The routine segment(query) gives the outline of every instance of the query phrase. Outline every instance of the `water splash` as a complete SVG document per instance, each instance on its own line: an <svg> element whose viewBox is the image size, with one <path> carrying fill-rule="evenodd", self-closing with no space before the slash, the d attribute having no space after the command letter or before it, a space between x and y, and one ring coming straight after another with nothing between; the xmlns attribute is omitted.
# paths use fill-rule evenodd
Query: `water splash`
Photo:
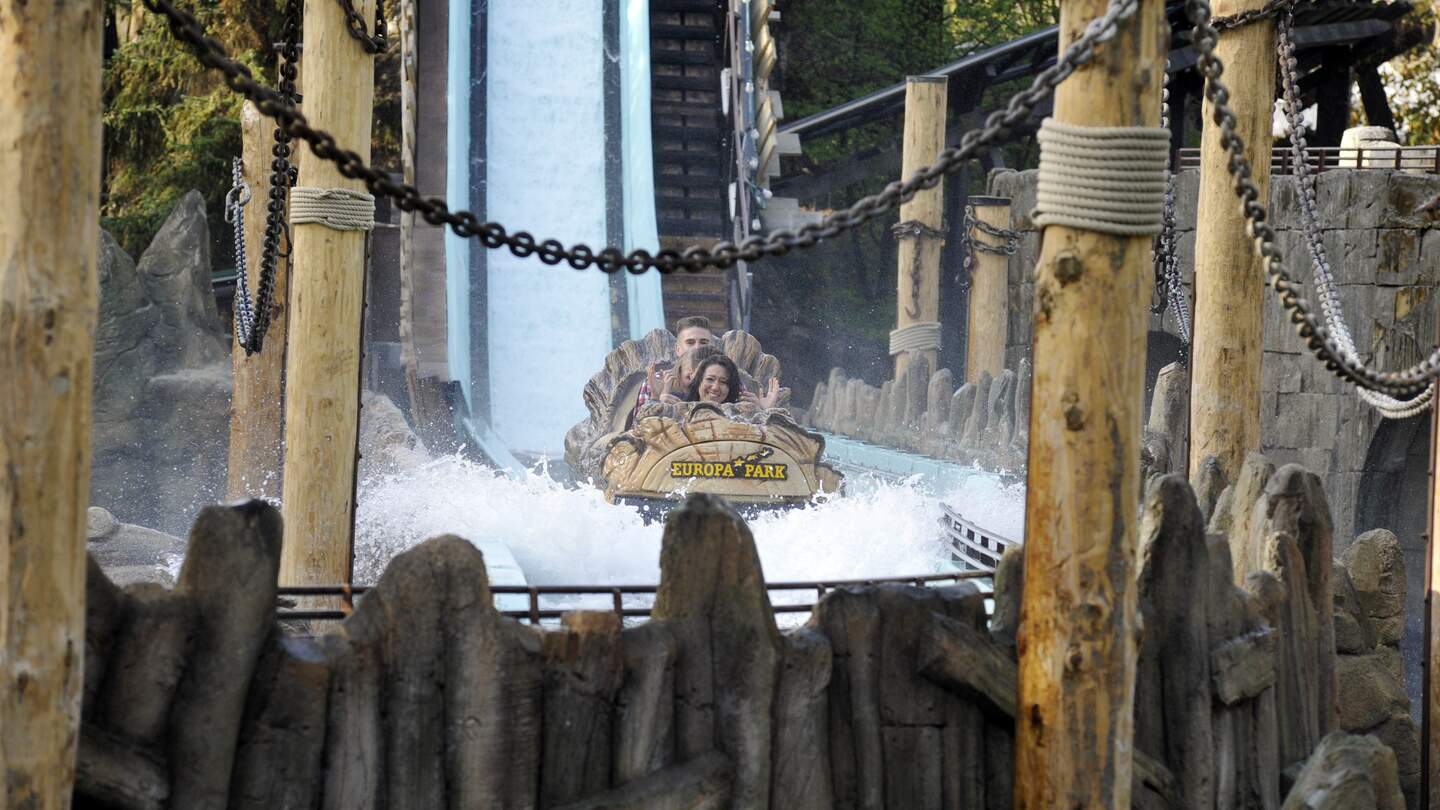
<svg viewBox="0 0 1440 810"><path fill-rule="evenodd" d="M540 473L515 480L457 457L443 457L403 474L379 477L363 483L358 498L355 582L372 584L392 557L429 537L450 532L474 541L501 541L508 545L531 584L641 584L657 582L662 523L645 523L637 509L607 504L598 488L565 486ZM767 581L807 581L909 576L953 570L940 530L941 502L913 480L896 483L852 475L846 494L807 507L763 514L750 521ZM970 518L1006 537L1022 536L1024 488L1003 485L994 477L975 475L942 499Z"/></svg>

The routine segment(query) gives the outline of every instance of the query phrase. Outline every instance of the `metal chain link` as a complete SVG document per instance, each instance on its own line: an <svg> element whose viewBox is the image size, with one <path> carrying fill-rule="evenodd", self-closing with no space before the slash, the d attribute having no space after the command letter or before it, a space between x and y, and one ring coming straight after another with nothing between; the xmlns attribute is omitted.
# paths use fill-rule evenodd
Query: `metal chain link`
<svg viewBox="0 0 1440 810"><path fill-rule="evenodd" d="M992 145L1028 119L1033 110L1066 78L1093 58L1095 47L1114 38L1122 22L1134 16L1140 0L1109 0L1105 13L1093 20L1051 67L1037 75L1030 86L1010 99L1005 109L990 114L982 128L966 133L958 147L942 150L936 163L919 170L907 180L889 183L882 191L797 230L782 229L735 244L724 240L708 250L694 244L683 251L662 250L655 254L638 249L627 254L612 246L597 252L581 242L569 247L555 239L538 240L526 231L511 233L498 223L481 221L472 211L452 212L442 198L424 198L415 187L393 181L389 175L367 166L355 152L341 148L330 133L314 129L289 99L255 81L248 68L229 58L222 45L207 35L193 16L165 0L143 0L147 9L166 18L173 34L189 46L203 65L221 72L228 87L253 101L262 113L276 119L289 135L305 140L316 157L333 162L343 177L362 180L371 194L391 198L400 210L419 212L428 224L449 226L458 236L478 239L490 250L503 247L522 259L533 255L549 266L564 262L577 270L594 266L609 274L623 270L637 275L653 268L662 273L699 272L709 267L728 268L741 261L754 262L766 256L782 256L797 248L807 248L874 219L913 197L920 190L933 188L945 174L956 171L985 146Z"/></svg>
<svg viewBox="0 0 1440 810"><path fill-rule="evenodd" d="M1170 158L1172 165L1167 168L1162 231L1156 237L1152 251L1157 302L1152 305L1152 312L1158 315L1163 314L1167 308L1171 309L1184 345L1188 347L1191 343L1192 337L1189 304L1185 297L1184 287L1179 268L1179 255L1176 231L1176 203L1174 183L1173 151ZM1165 75L1162 81L1161 128L1170 128L1169 83L1169 64L1167 59Z"/></svg>
<svg viewBox="0 0 1440 810"><path fill-rule="evenodd" d="M1306 127L1299 90L1298 60L1295 54L1293 8L1287 8L1277 23L1280 74L1282 79L1283 111L1286 119L1291 160L1296 183L1302 224L1309 253L1316 292L1324 322L1341 350L1353 362L1362 362L1343 312L1332 268L1324 247L1319 221L1316 184L1307 161ZM1402 400L1362 388L1358 390L1360 397L1385 418L1405 419L1429 409L1434 396L1436 384L1432 381L1424 391L1413 399Z"/></svg>
<svg viewBox="0 0 1440 810"><path fill-rule="evenodd" d="M1211 26L1218 31L1226 31L1252 24L1261 20L1277 16L1287 9L1293 7L1295 0L1269 0L1261 8L1249 10L1232 15L1217 17L1211 20Z"/></svg>
<svg viewBox="0 0 1440 810"><path fill-rule="evenodd" d="M1335 337L1310 309L1309 302L1299 295L1300 285L1292 279L1286 269L1258 187L1253 180L1252 167L1245 155L1244 139L1236 132L1236 116L1229 104L1229 91L1221 79L1223 66L1214 52L1219 33L1210 22L1210 7L1207 0L1186 0L1185 11L1194 26L1192 38L1197 54L1197 68L1205 79L1205 95L1212 105L1212 119L1220 129L1220 142L1229 154L1228 167L1257 255L1261 258L1269 284L1279 297L1307 348L1337 376L1361 387L1398 397L1413 396L1427 387L1440 369L1440 351L1436 351L1420 363L1404 370L1392 372L1378 371L1344 353Z"/></svg>
<svg viewBox="0 0 1440 810"><path fill-rule="evenodd" d="M384 13L383 0L377 0L376 6L375 33L373 37L367 31L365 20L354 7L352 0L337 0L345 15L347 30L367 54L383 53L389 46Z"/></svg>
<svg viewBox="0 0 1440 810"><path fill-rule="evenodd" d="M237 156L232 162L232 186L225 198L225 221L233 226L233 248L237 274L234 307L235 326L237 340L243 345L248 339L248 335L254 321L252 300L249 291L247 260L244 237L244 209L252 197L252 191L243 179L243 161Z"/></svg>
<svg viewBox="0 0 1440 810"><path fill-rule="evenodd" d="M1019 232L995 226L974 217L974 206L966 204L964 209L962 237L965 248L960 282L964 285L969 284L973 274L976 252L984 252L998 255L1011 256L1017 252ZM1003 242L1000 246L976 240L973 232L977 230Z"/></svg>
<svg viewBox="0 0 1440 810"><path fill-rule="evenodd" d="M263 238L260 272L253 301L246 278L244 264L240 265L241 275L237 281L235 313L236 340L248 356L261 351L273 314L278 261L289 256L288 190L297 181L291 161L291 137L278 126L273 135L270 187L268 191L266 226ZM300 100L294 84L298 76L299 44L302 11L301 0L287 0L280 48L282 59L279 68L280 82L276 93L293 105ZM237 227L237 262L244 259L243 242ZM282 251L280 247L282 236L287 247Z"/></svg>

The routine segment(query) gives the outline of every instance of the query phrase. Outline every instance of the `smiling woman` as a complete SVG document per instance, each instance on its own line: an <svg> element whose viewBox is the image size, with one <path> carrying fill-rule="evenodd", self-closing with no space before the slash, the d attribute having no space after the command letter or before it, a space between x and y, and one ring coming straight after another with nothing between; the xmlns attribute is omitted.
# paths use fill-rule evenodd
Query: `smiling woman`
<svg viewBox="0 0 1440 810"><path fill-rule="evenodd" d="M722 354L712 356L702 361L692 378L686 401L693 402L705 401L720 404L738 402L741 386L739 372L734 362L727 356Z"/></svg>

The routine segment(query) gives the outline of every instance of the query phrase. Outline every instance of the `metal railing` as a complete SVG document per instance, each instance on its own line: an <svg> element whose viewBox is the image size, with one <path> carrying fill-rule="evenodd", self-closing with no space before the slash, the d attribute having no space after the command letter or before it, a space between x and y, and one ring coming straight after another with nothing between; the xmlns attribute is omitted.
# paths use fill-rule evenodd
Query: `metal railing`
<svg viewBox="0 0 1440 810"><path fill-rule="evenodd" d="M644 585L556 585L518 586L493 585L489 588L494 597L522 595L527 597L528 608L501 610L502 615L536 624L545 619L558 619L568 611L593 609L583 607L541 608L541 596L582 596L611 595L611 610L623 618L649 617L653 605L625 606L623 597L653 595L658 591L658 585ZM886 584L910 584L924 587L932 584L990 578L994 572L982 569L915 576L797 582L766 583L767 591L815 591L816 601L798 604L771 604L775 613L795 613L812 611L819 600L830 590ZM343 606L337 610L299 610L283 607L277 610L277 619L302 621L342 620L352 612L355 599L367 593L374 586L312 585L308 586L281 586L278 590L279 597L341 597Z"/></svg>
<svg viewBox="0 0 1440 810"><path fill-rule="evenodd" d="M1305 150L1306 164L1315 173L1338 169L1388 169L1440 175L1440 145L1419 146L1381 147L1312 147ZM1272 150L1271 166L1273 175L1294 174L1295 162L1288 147L1277 147ZM1180 169L1198 169L1200 165L1200 148L1183 148L1179 150L1178 163Z"/></svg>

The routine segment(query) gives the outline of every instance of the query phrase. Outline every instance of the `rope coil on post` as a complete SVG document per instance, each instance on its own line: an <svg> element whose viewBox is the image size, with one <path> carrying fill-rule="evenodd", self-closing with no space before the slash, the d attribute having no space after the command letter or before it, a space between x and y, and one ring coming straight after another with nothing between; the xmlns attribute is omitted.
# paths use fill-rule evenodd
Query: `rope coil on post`
<svg viewBox="0 0 1440 810"><path fill-rule="evenodd" d="M297 187L291 190L290 208L292 225L311 223L324 225L335 230L346 231L370 231L374 226L375 197L367 192L338 188Z"/></svg>
<svg viewBox="0 0 1440 810"><path fill-rule="evenodd" d="M941 323L932 321L912 324L890 332L889 343L889 354L893 356L906 352L917 352L941 349L942 344Z"/></svg>
<svg viewBox="0 0 1440 810"><path fill-rule="evenodd" d="M1041 149L1036 211L1032 218L1037 226L1060 225L1125 236L1158 234L1163 229L1166 180L1171 136L1164 127L1088 127L1066 124L1047 117L1037 135Z"/></svg>

